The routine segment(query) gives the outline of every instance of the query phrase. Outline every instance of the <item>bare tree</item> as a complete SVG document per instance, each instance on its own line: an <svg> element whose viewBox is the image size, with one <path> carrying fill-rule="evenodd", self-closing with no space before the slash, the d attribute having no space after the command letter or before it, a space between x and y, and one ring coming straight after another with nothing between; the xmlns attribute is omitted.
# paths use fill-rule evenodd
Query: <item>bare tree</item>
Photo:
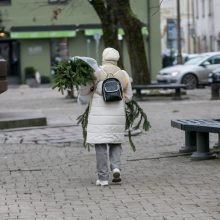
<svg viewBox="0 0 220 220"><path fill-rule="evenodd" d="M106 47L112 47L116 49L121 52L121 50L118 39L118 21L114 11L111 5L109 0L105 1L101 0L89 0L89 2L93 7L95 10L101 21L102 28L103 32L103 38L105 46ZM123 68L123 63L122 59L120 59L119 66Z"/></svg>
<svg viewBox="0 0 220 220"><path fill-rule="evenodd" d="M125 38L127 46L130 59L133 80L135 84L146 84L151 82L151 78L149 73L146 54L142 32L143 23L135 16L131 8L129 0L88 0L92 5L96 11L101 21L103 30L103 35L105 46L111 46L117 49L119 48L118 43L116 43L117 39L117 34L118 24L122 27L125 33Z"/></svg>
<svg viewBox="0 0 220 220"><path fill-rule="evenodd" d="M125 40L127 45L130 61L133 80L134 84L147 84L151 82L151 77L149 72L146 53L145 49L144 40L142 33L142 28L144 25L134 14L131 8L130 4L130 0L87 0L93 7L100 19L102 27L103 33L103 38L105 47L113 47L121 52L121 50L118 38L118 28L120 27L124 29L125 35ZM56 20L64 8L60 9L60 8L53 11L53 18L51 18ZM73 5L76 1L70 0L69 3ZM123 69L122 58L119 64Z"/></svg>

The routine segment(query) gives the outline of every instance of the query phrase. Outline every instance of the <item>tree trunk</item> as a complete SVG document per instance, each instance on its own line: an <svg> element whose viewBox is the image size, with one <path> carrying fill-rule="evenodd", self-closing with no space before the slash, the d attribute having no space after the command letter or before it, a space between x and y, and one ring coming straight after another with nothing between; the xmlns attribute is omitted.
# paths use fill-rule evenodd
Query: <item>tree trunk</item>
<svg viewBox="0 0 220 220"><path fill-rule="evenodd" d="M129 0L111 0L111 4L112 8L116 13L117 18L125 33L125 38L127 45L131 65L133 81L134 84L149 84L151 81L151 77L148 68L145 48L144 45L144 41L142 33L142 29L143 25L141 21L140 20L136 18L131 9Z"/></svg>
<svg viewBox="0 0 220 220"><path fill-rule="evenodd" d="M110 4L108 2L111 0L107 0L107 4L105 4L105 1L101 0L89 0L89 3L93 6L101 21L102 28L103 32L103 38L105 47L112 47L119 51L120 54L122 54L122 49L121 51L120 45L118 39L118 27L117 23L118 23L113 10ZM122 59L120 59L118 64L122 69L123 67L123 63Z"/></svg>
<svg viewBox="0 0 220 220"><path fill-rule="evenodd" d="M151 81L151 77L148 69L147 60L144 42L142 31L143 24L140 20L136 18L131 9L129 0L89 0L90 4L93 6L101 21L103 30L103 36L104 42L106 47L112 47L118 50L122 54L120 49L117 33L118 35L118 26L119 22L125 33L125 38L127 46L130 59L132 73L133 83L136 84L149 84Z"/></svg>

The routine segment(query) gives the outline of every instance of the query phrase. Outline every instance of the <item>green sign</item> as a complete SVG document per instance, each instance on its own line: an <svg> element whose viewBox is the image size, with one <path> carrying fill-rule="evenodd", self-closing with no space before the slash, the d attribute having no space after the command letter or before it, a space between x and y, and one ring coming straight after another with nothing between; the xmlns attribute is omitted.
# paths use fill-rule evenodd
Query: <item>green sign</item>
<svg viewBox="0 0 220 220"><path fill-rule="evenodd" d="M92 36L98 33L98 34L103 35L103 33L102 29L86 29L85 31L85 35L88 36Z"/></svg>
<svg viewBox="0 0 220 220"><path fill-rule="evenodd" d="M29 39L46 38L53 38L70 37L74 37L76 36L76 32L74 31L40 31L38 32L12 32L10 33L10 37L14 39Z"/></svg>
<svg viewBox="0 0 220 220"><path fill-rule="evenodd" d="M97 33L100 33L98 34L103 35L103 33L102 29L86 29L85 31L85 35L88 36L93 36ZM147 27L142 27L142 34L148 36L149 33ZM124 32L122 28L119 28L118 31L118 35L123 36L124 34Z"/></svg>
<svg viewBox="0 0 220 220"><path fill-rule="evenodd" d="M147 27L142 27L142 34L148 36L149 34Z"/></svg>

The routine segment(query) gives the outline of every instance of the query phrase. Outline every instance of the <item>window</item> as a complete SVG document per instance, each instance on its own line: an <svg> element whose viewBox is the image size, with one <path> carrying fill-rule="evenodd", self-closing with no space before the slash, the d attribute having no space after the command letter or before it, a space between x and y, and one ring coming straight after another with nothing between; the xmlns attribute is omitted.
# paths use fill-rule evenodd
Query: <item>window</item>
<svg viewBox="0 0 220 220"><path fill-rule="evenodd" d="M51 4L64 4L68 2L68 0L48 0L48 3Z"/></svg>
<svg viewBox="0 0 220 220"><path fill-rule="evenodd" d="M207 15L212 16L213 5L213 1L211 0L209 0L209 14Z"/></svg>
<svg viewBox="0 0 220 220"><path fill-rule="evenodd" d="M213 58L213 64L220 64L220 56L216 56L214 57Z"/></svg>
<svg viewBox="0 0 220 220"><path fill-rule="evenodd" d="M210 51L213 51L213 48L214 36L211 35L210 38L210 43L209 41L210 47Z"/></svg>
<svg viewBox="0 0 220 220"><path fill-rule="evenodd" d="M220 51L220 41L219 39L217 43L218 51Z"/></svg>
<svg viewBox="0 0 220 220"><path fill-rule="evenodd" d="M195 6L196 10L196 17L198 20L199 16L199 5L198 0L196 0L196 6L195 4L196 8Z"/></svg>
<svg viewBox="0 0 220 220"><path fill-rule="evenodd" d="M205 17L205 0L202 0L202 17Z"/></svg>
<svg viewBox="0 0 220 220"><path fill-rule="evenodd" d="M68 59L69 57L68 43L68 39L66 38L60 38L58 39L51 39L51 64L52 66L56 66L58 63L59 62L65 59Z"/></svg>
<svg viewBox="0 0 220 220"><path fill-rule="evenodd" d="M11 0L0 0L0 5L2 5L11 4Z"/></svg>

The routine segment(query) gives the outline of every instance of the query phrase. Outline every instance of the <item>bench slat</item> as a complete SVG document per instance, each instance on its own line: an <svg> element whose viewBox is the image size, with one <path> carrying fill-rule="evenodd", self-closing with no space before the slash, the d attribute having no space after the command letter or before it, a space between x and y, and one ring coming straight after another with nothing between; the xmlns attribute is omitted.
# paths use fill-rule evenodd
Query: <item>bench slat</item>
<svg viewBox="0 0 220 220"><path fill-rule="evenodd" d="M186 88L186 85L185 84L151 84L147 85L132 85L132 88L135 89L176 89L181 88L179 89L184 88L182 89Z"/></svg>
<svg viewBox="0 0 220 220"><path fill-rule="evenodd" d="M219 119L199 119L184 119L180 120L171 120L171 126L182 130L190 131L203 132L220 133L220 123Z"/></svg>

